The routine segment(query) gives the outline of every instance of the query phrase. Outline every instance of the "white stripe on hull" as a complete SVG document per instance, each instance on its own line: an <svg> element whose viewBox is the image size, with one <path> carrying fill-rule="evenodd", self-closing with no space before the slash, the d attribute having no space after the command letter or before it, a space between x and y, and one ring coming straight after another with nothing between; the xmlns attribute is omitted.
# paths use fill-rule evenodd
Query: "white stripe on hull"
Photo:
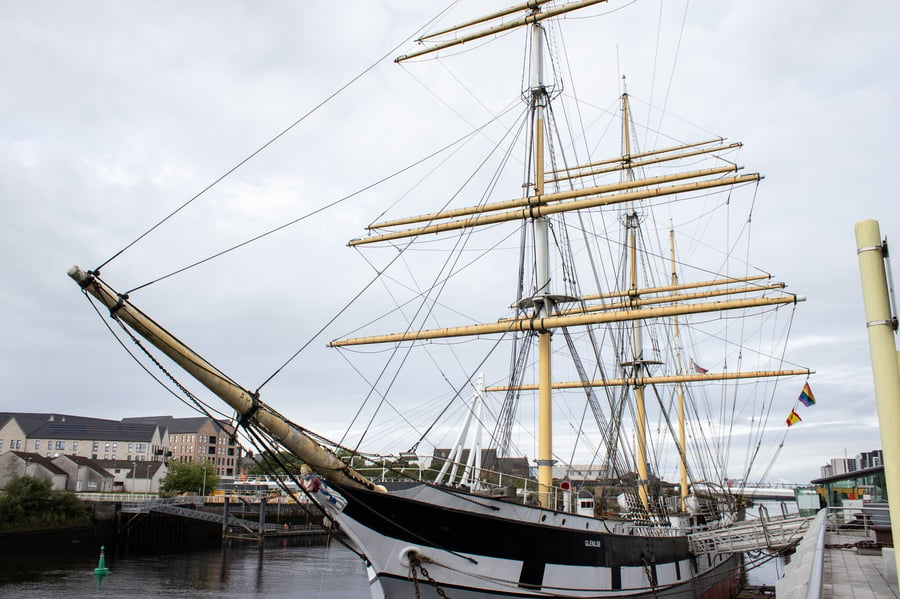
<svg viewBox="0 0 900 599"><path fill-rule="evenodd" d="M417 598L410 572L409 559L410 554L420 556L429 575L454 599L517 597L628 598L661 597L668 599L698 599L718 585L736 589L740 565L739 556L719 555L700 555L691 560L687 554L676 562L657 562L609 567L594 565L570 565L553 563L552 556L539 565L539 584L529 585L526 571L535 564L527 564L523 559L454 552L452 547L439 548L392 537L364 525L344 512L342 503L328 505L332 517L369 560L386 599ZM468 512L474 520L489 515L512 526L527 525L511 515L533 522L558 521L548 528L596 532L607 526L603 521L499 502L483 501L465 498L426 487L415 492L417 503L427 497L432 508L437 504L446 510ZM633 542L652 547L654 537L641 537L635 528L625 535L604 533L603 539L627 544ZM438 597L431 583L418 571L419 597ZM729 590L726 594L715 593L715 599L726 598L733 593ZM501 509L492 509L494 503Z"/></svg>

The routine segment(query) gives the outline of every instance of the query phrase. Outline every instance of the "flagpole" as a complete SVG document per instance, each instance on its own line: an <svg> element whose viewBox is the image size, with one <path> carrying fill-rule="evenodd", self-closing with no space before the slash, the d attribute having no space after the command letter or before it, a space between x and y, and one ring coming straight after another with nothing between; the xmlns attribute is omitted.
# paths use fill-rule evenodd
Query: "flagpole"
<svg viewBox="0 0 900 599"><path fill-rule="evenodd" d="M896 426L900 419L900 367L895 339L895 322L892 316L885 269L886 243L882 242L878 221L867 220L856 223L855 228L859 264L877 407L884 460L884 468L892 529L900 532L900 436L896 432ZM895 551L896 568L900 572L900 552Z"/></svg>

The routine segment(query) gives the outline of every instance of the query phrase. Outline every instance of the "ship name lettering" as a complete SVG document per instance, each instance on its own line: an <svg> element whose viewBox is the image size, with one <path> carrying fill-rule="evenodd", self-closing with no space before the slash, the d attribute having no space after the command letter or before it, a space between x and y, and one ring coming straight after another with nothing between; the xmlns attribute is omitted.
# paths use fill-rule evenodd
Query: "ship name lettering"
<svg viewBox="0 0 900 599"><path fill-rule="evenodd" d="M586 547L592 547L601 548L603 543L599 540L593 540L589 539L584 541L585 548Z"/></svg>

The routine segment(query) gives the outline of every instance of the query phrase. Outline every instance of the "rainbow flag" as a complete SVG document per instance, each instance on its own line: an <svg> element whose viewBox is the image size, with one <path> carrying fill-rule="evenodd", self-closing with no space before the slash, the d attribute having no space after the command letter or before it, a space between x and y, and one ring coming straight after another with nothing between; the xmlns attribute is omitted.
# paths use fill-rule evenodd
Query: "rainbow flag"
<svg viewBox="0 0 900 599"><path fill-rule="evenodd" d="M799 415L792 409L786 420L787 427L789 427L798 422L802 421Z"/></svg>
<svg viewBox="0 0 900 599"><path fill-rule="evenodd" d="M803 405L808 407L815 404L815 398L813 393L810 388L808 381L804 386L798 399Z"/></svg>

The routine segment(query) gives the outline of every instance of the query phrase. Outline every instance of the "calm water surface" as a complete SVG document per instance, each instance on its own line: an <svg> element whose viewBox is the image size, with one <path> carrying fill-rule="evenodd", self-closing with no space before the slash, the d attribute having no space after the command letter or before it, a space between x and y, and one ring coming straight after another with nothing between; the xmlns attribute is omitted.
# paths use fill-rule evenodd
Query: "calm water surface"
<svg viewBox="0 0 900 599"><path fill-rule="evenodd" d="M61 598L72 599L109 597L158 598L251 598L368 599L370 595L366 573L362 561L340 543L332 541L329 545L291 546L266 546L262 553L253 542L235 544L221 549L152 556L106 556L109 573L98 592L93 574L98 555L54 555L50 546L46 555L0 556L0 598ZM782 559L767 560L762 564L753 566L754 559L748 556L747 582L752 585L772 585L783 573L784 563ZM780 512L780 504L765 502L772 516ZM789 511L796 511L795 503Z"/></svg>
<svg viewBox="0 0 900 599"><path fill-rule="evenodd" d="M44 599L58 597L69 599L109 597L160 598L277 598L293 597L329 599L361 599L370 597L367 578L362 561L338 542L325 546L266 547L262 554L252 542L227 548L168 555L122 557L107 556L106 563L109 573L98 592L93 574L98 558L46 556L3 556L0 560L0 597Z"/></svg>

